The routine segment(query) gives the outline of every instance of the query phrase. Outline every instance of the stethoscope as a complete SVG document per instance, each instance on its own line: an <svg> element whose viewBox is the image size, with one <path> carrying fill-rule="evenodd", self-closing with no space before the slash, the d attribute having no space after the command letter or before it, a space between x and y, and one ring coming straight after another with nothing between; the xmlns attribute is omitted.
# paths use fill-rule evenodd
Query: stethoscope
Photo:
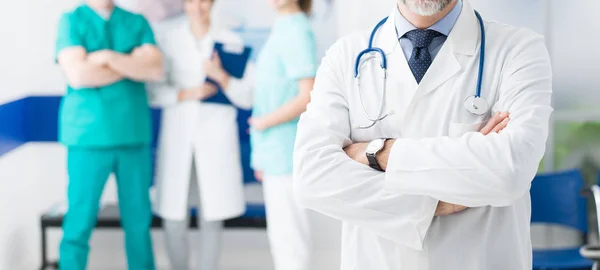
<svg viewBox="0 0 600 270"><path fill-rule="evenodd" d="M367 119L372 122L370 125L362 126L357 127L361 129L366 129L370 128L380 121L393 114L393 112L383 113L386 94L387 66L387 59L383 50L377 47L373 47L374 38L378 30L388 19L388 17L386 17L377 24L373 30L370 36L368 48L358 54L355 65L355 77L357 84L361 104L364 113ZM362 93L360 89L360 75L359 71L361 64L361 58L367 53L376 53L380 55L381 59L381 63L380 65L383 71L383 92L378 112L376 117L371 117L368 113L362 97ZM482 115L487 113L489 105L486 100L481 97L481 91L484 67L485 49L485 30L483 20L480 14L476 10L475 13L480 25L481 35L479 70L475 95L467 97L464 104L466 110L475 115Z"/></svg>

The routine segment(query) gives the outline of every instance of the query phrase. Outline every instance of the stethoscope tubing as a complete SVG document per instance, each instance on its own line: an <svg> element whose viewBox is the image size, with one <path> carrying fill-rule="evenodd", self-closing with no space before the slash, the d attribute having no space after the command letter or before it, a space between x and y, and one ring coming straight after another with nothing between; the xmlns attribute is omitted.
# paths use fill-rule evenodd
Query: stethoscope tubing
<svg viewBox="0 0 600 270"><path fill-rule="evenodd" d="M357 57L355 64L355 72L354 76L357 84L361 105L366 118L373 123L366 126L359 126L360 129L367 129L373 126L378 122L388 117L392 113L387 113L382 116L384 108L387 89L386 85L387 77L387 59L383 50L377 47L373 47L373 42L376 34L380 27L387 22L389 17L384 17L375 27L371 33L369 41L368 48L360 52ZM384 87L380 104L379 110L376 117L371 117L368 113L362 97L362 93L360 90L360 73L359 71L362 57L366 54L373 52L379 54L381 59L381 64L380 66L384 74L383 79L384 80L383 87ZM485 51L486 39L484 22L480 14L476 11L474 11L479 23L481 36L480 53L479 66L475 96L475 98L480 98L482 86L485 58Z"/></svg>

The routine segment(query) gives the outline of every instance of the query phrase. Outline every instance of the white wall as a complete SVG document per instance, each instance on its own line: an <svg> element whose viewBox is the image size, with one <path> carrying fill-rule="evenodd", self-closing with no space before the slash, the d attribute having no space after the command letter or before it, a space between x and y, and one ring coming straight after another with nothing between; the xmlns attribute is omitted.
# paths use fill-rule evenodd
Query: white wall
<svg viewBox="0 0 600 270"><path fill-rule="evenodd" d="M600 17L598 13L600 9L600 1L588 0L573 0L571 1L547 1L550 8L550 18L548 26L551 51L555 76L555 87L556 91L555 102L557 108L593 108L597 111L600 106Z"/></svg>
<svg viewBox="0 0 600 270"><path fill-rule="evenodd" d="M63 79L59 70L54 64L54 44L59 16L65 10L74 6L79 0L46 1L40 0L28 0L26 1L8 1L0 11L0 31L3 37L0 43L1 58L0 65L0 74L5 74L0 80L0 103L22 97L27 94L50 94L63 93Z"/></svg>
<svg viewBox="0 0 600 270"><path fill-rule="evenodd" d="M470 3L482 16L486 20L498 21L512 25L526 27L535 31L543 35L546 33L546 8L547 0L504 0L500 1L478 0L471 0Z"/></svg>
<svg viewBox="0 0 600 270"><path fill-rule="evenodd" d="M395 0L379 0L375 1L353 0L339 0L334 3L338 23L337 21L338 36L344 36L354 32L371 28L379 21L386 16L388 16L397 1Z"/></svg>

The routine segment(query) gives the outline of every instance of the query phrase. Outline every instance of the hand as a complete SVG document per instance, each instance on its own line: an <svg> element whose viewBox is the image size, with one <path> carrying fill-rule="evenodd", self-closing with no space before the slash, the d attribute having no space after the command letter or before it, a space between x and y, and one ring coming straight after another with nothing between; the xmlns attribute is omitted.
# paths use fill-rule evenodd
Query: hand
<svg viewBox="0 0 600 270"><path fill-rule="evenodd" d="M435 216L445 216L449 215L465 210L467 207L459 205L452 204L441 201L439 201L435 212Z"/></svg>
<svg viewBox="0 0 600 270"><path fill-rule="evenodd" d="M258 182L263 182L263 172L258 170L254 170L254 174L255 178Z"/></svg>
<svg viewBox="0 0 600 270"><path fill-rule="evenodd" d="M212 56L212 58L204 62L204 70L206 73L207 77L211 78L217 82L221 85L223 89L227 89L228 82L229 80L229 76L227 72L223 68L219 55L215 52Z"/></svg>
<svg viewBox="0 0 600 270"><path fill-rule="evenodd" d="M202 86L189 89L183 89L181 92L180 90L178 98L180 101L187 100L203 100L209 98L213 96L218 92L218 88L213 84L208 83L204 83Z"/></svg>
<svg viewBox="0 0 600 270"><path fill-rule="evenodd" d="M510 118L508 112L497 112L490 118L485 126L481 129L480 133L484 134L482 135L487 135L492 132L499 133L507 126L510 120Z"/></svg>
<svg viewBox="0 0 600 270"><path fill-rule="evenodd" d="M202 87L200 89L200 100L203 100L211 97L217 94L218 92L218 87L215 85L211 83L204 83Z"/></svg>
<svg viewBox="0 0 600 270"><path fill-rule="evenodd" d="M487 135L492 132L498 133L504 129L507 125L510 120L508 112L502 112L504 113L496 112L492 117L487 123L480 131L483 135ZM440 201L436 209L435 216L445 216L450 215L464 210L468 207L452 204Z"/></svg>
<svg viewBox="0 0 600 270"><path fill-rule="evenodd" d="M111 60L118 56L118 53L114 51L110 50L98 50L100 51L93 52L89 54L88 55L87 59L91 62L96 64L97 65L103 66L108 65Z"/></svg>
<svg viewBox="0 0 600 270"><path fill-rule="evenodd" d="M368 160L366 157L366 153L365 153L368 143L355 143L347 146L343 149L348 156L355 161L363 164L368 166L369 164Z"/></svg>
<svg viewBox="0 0 600 270"><path fill-rule="evenodd" d="M248 119L248 123L252 129L253 129L257 131L263 131L270 127L269 126L265 118L263 117L252 117Z"/></svg>

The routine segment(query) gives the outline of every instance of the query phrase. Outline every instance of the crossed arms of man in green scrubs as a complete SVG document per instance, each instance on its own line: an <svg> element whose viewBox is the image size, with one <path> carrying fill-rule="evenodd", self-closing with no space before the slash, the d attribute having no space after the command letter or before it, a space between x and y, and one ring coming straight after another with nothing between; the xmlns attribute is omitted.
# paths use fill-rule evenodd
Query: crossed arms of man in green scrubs
<svg viewBox="0 0 600 270"><path fill-rule="evenodd" d="M132 54L124 54L107 49L94 52L88 53L84 47L71 47L63 49L58 56L58 61L66 76L69 85L76 89L100 87L109 85L127 78L138 81L157 81L161 79L163 74L162 56L159 50L156 46L146 44L133 50Z"/></svg>
<svg viewBox="0 0 600 270"><path fill-rule="evenodd" d="M163 72L161 52L157 49L149 23L141 16L116 7L111 0L88 0L84 4L63 16L59 25L56 52L56 58L67 79L67 92L61 103L59 122L59 138L68 150L67 168L69 179L67 195L68 208L63 225L63 238L60 245L60 270L86 270L89 250L88 244L92 231L96 224L101 196L109 174L114 173L117 186L121 224L125 234L125 246L129 270L155 270L150 231L152 213L149 192L152 177L151 142L151 117L144 82L160 80Z"/></svg>

